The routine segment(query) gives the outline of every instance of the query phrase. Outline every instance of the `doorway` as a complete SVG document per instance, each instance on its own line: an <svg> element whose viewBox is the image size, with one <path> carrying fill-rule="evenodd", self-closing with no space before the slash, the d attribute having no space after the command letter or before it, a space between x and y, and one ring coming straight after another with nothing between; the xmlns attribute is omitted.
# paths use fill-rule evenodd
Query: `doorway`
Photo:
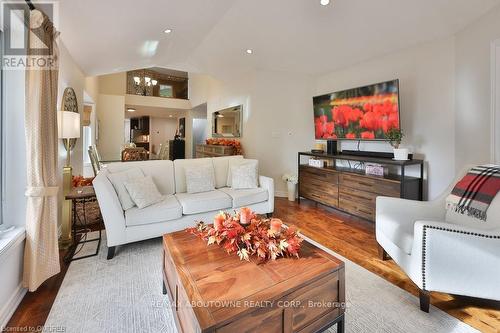
<svg viewBox="0 0 500 333"><path fill-rule="evenodd" d="M93 170L88 152L90 146L95 146L95 119L94 104L86 103L84 106L82 118L82 134L83 148L82 152L83 168L83 177L90 177L94 176Z"/></svg>
<svg viewBox="0 0 500 333"><path fill-rule="evenodd" d="M192 155L189 157L196 158L196 145L200 144L204 144L209 135L208 131L207 108L207 104L205 103L194 107L191 111L191 124L192 132L191 139L192 137L191 148Z"/></svg>
<svg viewBox="0 0 500 333"><path fill-rule="evenodd" d="M193 156L194 159L196 152L196 145L199 144L204 144L206 139L208 138L208 122L206 118L205 119L201 118L194 118L193 121Z"/></svg>

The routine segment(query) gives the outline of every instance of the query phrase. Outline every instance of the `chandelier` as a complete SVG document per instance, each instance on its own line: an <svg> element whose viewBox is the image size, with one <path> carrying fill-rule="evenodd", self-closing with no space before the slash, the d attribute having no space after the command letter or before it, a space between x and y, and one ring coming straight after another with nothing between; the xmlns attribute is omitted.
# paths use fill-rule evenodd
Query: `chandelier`
<svg viewBox="0 0 500 333"><path fill-rule="evenodd" d="M148 76L145 73L140 76L134 76L133 79L137 94L144 95L144 96L151 95L152 95L151 87L158 85L158 81Z"/></svg>

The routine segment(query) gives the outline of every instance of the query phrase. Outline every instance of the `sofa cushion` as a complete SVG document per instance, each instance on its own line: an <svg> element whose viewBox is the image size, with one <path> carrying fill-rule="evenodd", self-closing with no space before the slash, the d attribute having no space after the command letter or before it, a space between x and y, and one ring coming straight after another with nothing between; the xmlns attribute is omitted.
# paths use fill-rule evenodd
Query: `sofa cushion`
<svg viewBox="0 0 500 333"><path fill-rule="evenodd" d="M267 201L269 196L267 190L262 188L244 189L235 189L226 187L219 190L227 194L232 198L233 208L237 208L246 206L258 203Z"/></svg>
<svg viewBox="0 0 500 333"><path fill-rule="evenodd" d="M139 209L142 209L159 202L162 201L162 194L158 190L150 175L145 177L135 179L124 182L125 187L127 190L132 200Z"/></svg>
<svg viewBox="0 0 500 333"><path fill-rule="evenodd" d="M175 193L174 171L173 162L169 160L153 160L149 161L120 162L107 164L106 168L110 173L114 173L126 170L132 168L139 168L147 176L151 176L159 191L163 195L171 195Z"/></svg>
<svg viewBox="0 0 500 333"><path fill-rule="evenodd" d="M114 187L117 194L123 210L129 209L135 206L135 203L134 203L125 187L124 183L127 181L139 178L144 178L144 175L140 168L133 167L118 172L112 173L108 173L108 178Z"/></svg>
<svg viewBox="0 0 500 333"><path fill-rule="evenodd" d="M250 165L252 165L257 171L257 175L259 174L258 171L258 160L252 159L243 159L241 160L230 160L229 163L227 179L227 187L231 187L232 185L232 170L233 166Z"/></svg>
<svg viewBox="0 0 500 333"><path fill-rule="evenodd" d="M245 163L238 165L233 165L230 170L231 174L231 188L236 189L253 189L258 187L258 172L257 167L258 169L257 163Z"/></svg>
<svg viewBox="0 0 500 333"><path fill-rule="evenodd" d="M243 160L243 156L239 155L234 155L236 156L231 156L215 157L212 159L215 171L216 188L220 188L228 186L227 183L229 163L234 160Z"/></svg>
<svg viewBox="0 0 500 333"><path fill-rule="evenodd" d="M187 193L196 193L212 191L215 189L215 179L214 170L213 166L206 164L208 165L196 166L187 166L184 168L186 177L186 181Z"/></svg>
<svg viewBox="0 0 500 333"><path fill-rule="evenodd" d="M125 211L125 222L126 226L135 226L163 222L178 219L182 217L182 208L180 204L173 195L163 196L163 200L157 203L140 210L138 207L134 207Z"/></svg>
<svg viewBox="0 0 500 333"><path fill-rule="evenodd" d="M195 214L205 212L227 209L232 207L232 200L230 196L223 192L219 190L214 190L214 191L190 194L186 193L177 193L175 196L182 206L183 214Z"/></svg>
<svg viewBox="0 0 500 333"><path fill-rule="evenodd" d="M213 167L212 158L201 158L199 159L179 159L174 161L175 190L175 193L187 193L186 177L185 172L185 167L209 165Z"/></svg>

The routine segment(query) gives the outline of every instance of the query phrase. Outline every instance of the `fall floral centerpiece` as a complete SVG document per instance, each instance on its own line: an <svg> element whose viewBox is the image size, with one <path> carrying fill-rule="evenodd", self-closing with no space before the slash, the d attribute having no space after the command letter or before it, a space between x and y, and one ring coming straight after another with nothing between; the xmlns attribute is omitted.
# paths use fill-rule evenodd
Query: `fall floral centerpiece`
<svg viewBox="0 0 500 333"><path fill-rule="evenodd" d="M266 219L260 217L248 208L241 208L240 211L232 215L226 212L221 212L215 216L213 225L207 225L203 222L198 222L196 226L185 230L190 233L195 235L206 241L208 245L217 244L230 254L236 253L241 260L250 260L250 256L255 255L263 262L270 259L275 261L278 257L293 256L298 258L301 244L303 240L293 227L284 227L282 221L276 218Z"/></svg>
<svg viewBox="0 0 500 333"><path fill-rule="evenodd" d="M235 148L235 155L242 155L243 153L242 147L240 141L234 139L218 138L210 138L206 139L206 144L210 145L214 145L231 146Z"/></svg>
<svg viewBox="0 0 500 333"><path fill-rule="evenodd" d="M76 176L73 176L72 179L72 186L74 187L91 186L93 181L94 177L88 178L86 178L80 175Z"/></svg>

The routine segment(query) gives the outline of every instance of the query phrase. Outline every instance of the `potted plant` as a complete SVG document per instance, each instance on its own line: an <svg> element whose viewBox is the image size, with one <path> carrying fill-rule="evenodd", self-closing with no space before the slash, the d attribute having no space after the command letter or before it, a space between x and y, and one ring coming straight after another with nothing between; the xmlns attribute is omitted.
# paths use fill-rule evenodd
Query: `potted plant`
<svg viewBox="0 0 500 333"><path fill-rule="evenodd" d="M387 139L393 148L394 158L396 160L408 160L408 149L406 148L399 148L401 143L402 139L404 136L403 132L400 129L396 128L392 128L388 130L388 131L385 135Z"/></svg>
<svg viewBox="0 0 500 333"><path fill-rule="evenodd" d="M288 200L291 201L295 201L296 197L296 188L298 183L298 179L297 175L288 173L282 176L282 180L286 182L287 183L288 195Z"/></svg>

